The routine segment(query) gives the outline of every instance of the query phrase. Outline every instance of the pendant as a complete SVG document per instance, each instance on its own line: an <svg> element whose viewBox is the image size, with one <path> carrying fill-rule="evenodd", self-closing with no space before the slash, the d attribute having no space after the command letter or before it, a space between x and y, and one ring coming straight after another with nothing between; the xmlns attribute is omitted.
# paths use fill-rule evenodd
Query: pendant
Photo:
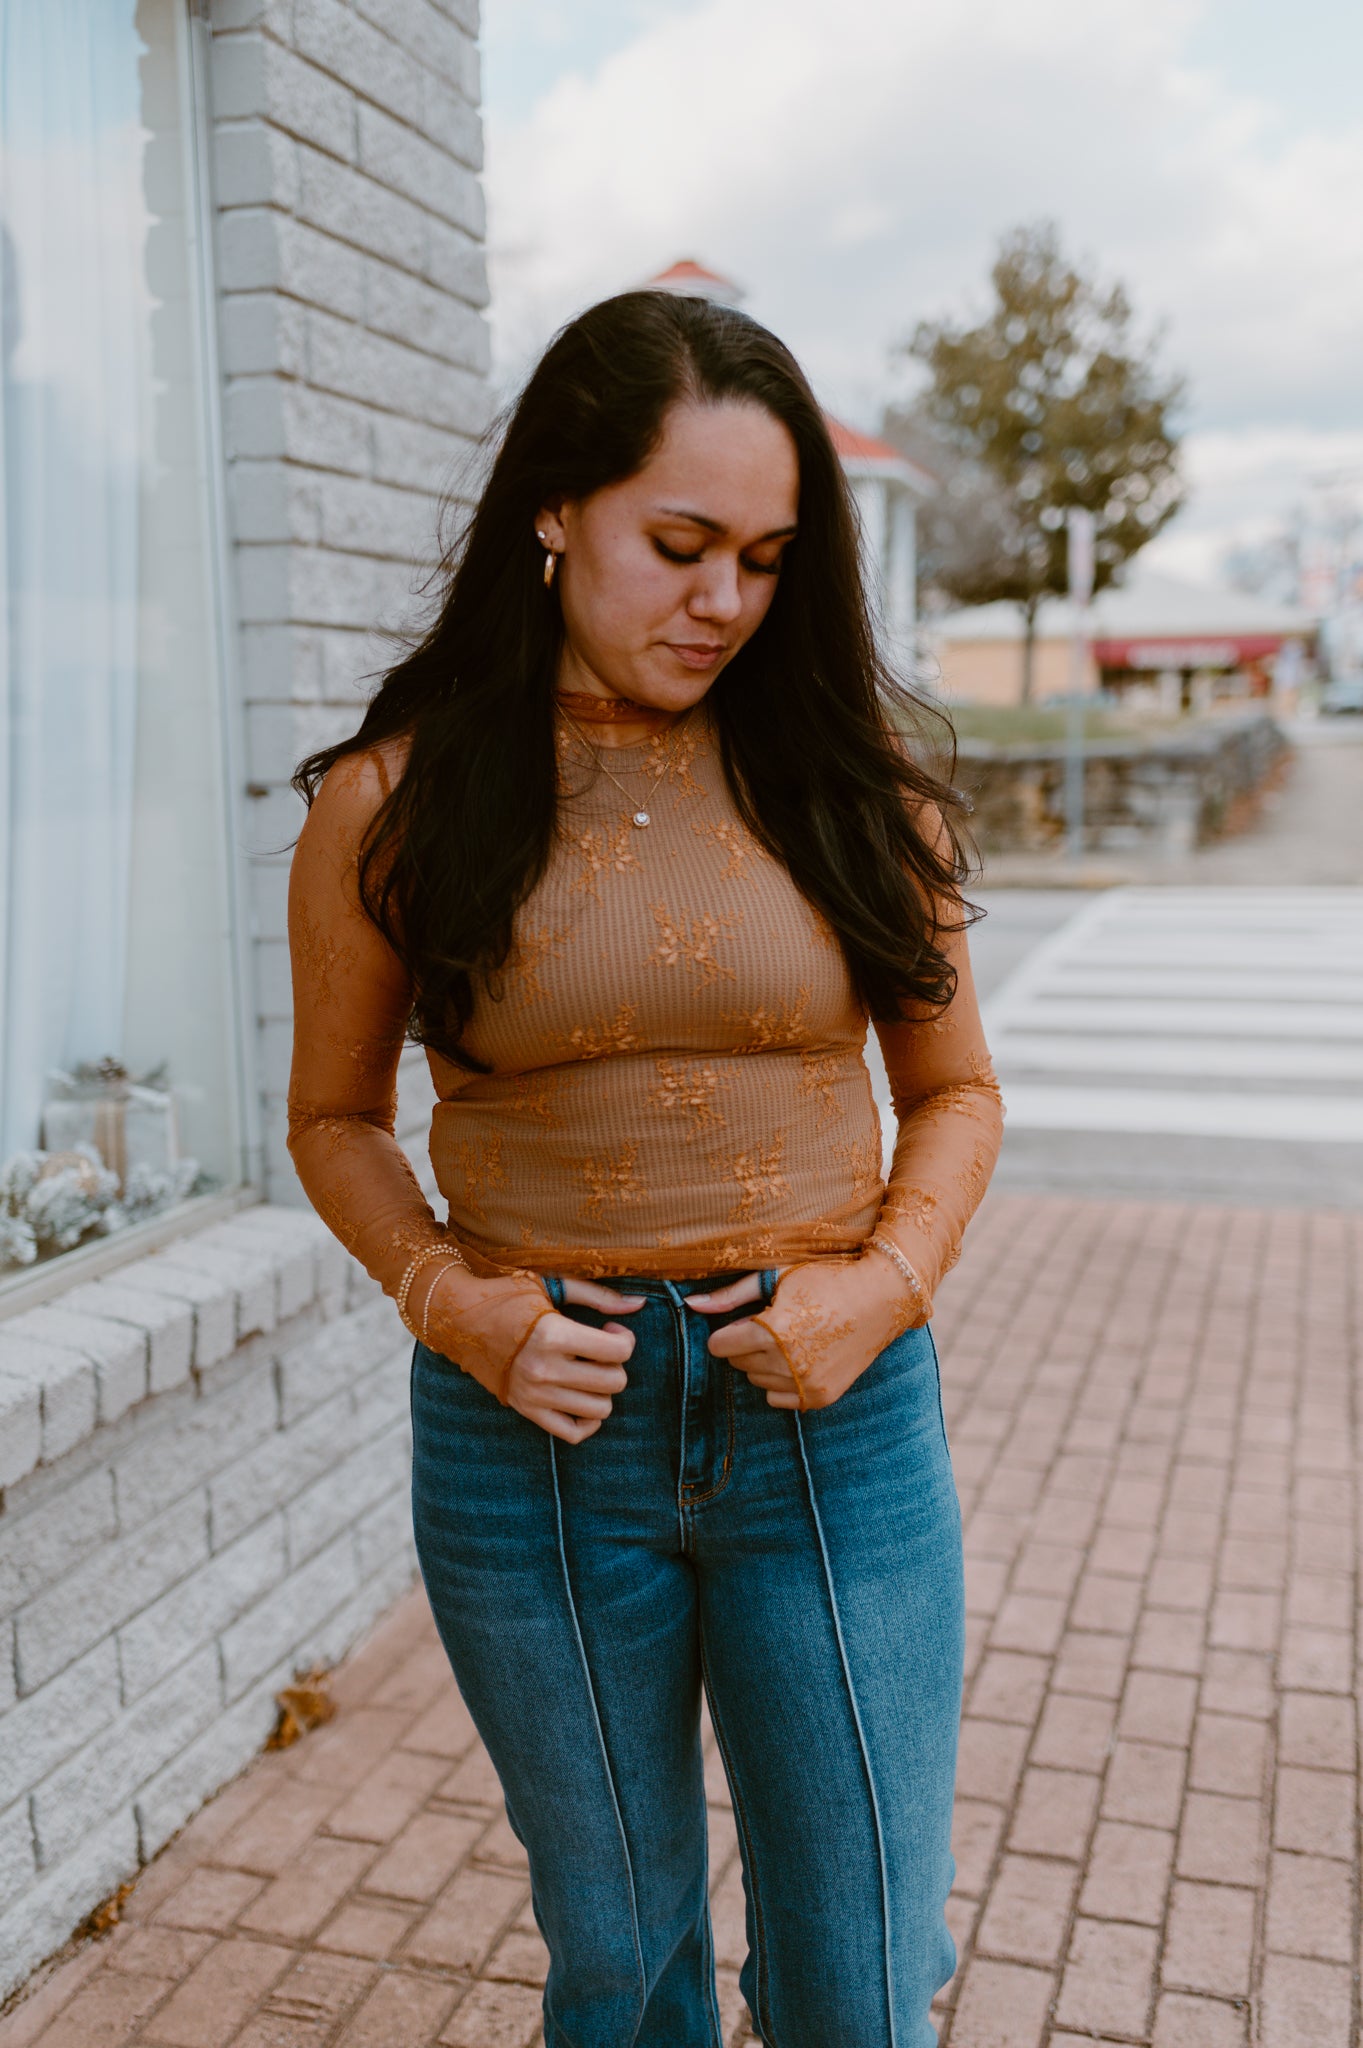
<svg viewBox="0 0 1363 2048"><path fill-rule="evenodd" d="M635 827L642 828L649 826L652 821L648 810L640 809L633 814L632 822Z"/></svg>

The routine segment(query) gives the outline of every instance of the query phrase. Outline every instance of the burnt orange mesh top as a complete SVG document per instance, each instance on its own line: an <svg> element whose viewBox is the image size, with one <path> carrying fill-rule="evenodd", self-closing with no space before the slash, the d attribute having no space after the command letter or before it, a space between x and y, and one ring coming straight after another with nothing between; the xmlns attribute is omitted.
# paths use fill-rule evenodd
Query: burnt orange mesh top
<svg viewBox="0 0 1363 2048"><path fill-rule="evenodd" d="M537 1274L700 1276L858 1253L874 1231L901 1249L901 1262L873 1251L861 1261L901 1327L927 1319L932 1295L984 1190L998 1149L1002 1109L985 1047L963 934L950 942L960 983L944 1016L877 1026L900 1124L892 1173L884 1183L880 1126L863 1049L868 1024L832 929L740 822L724 777L716 736L702 704L684 721L630 746L595 750L586 729L559 718L560 804L558 842L545 875L518 915L512 960L479 988L466 1044L491 1070L477 1075L427 1053L437 1095L429 1151L449 1222L437 1222L394 1135L396 1071L412 996L405 970L359 906L355 861L364 830L401 764L395 748L341 761L326 777L298 840L289 891L296 1022L288 1146L306 1191L325 1221L387 1291L398 1296L413 1328L500 1393L513 1354L549 1302ZM814 1353L844 1337L809 1328ZM787 1330L785 1347L798 1377L802 1349Z"/></svg>

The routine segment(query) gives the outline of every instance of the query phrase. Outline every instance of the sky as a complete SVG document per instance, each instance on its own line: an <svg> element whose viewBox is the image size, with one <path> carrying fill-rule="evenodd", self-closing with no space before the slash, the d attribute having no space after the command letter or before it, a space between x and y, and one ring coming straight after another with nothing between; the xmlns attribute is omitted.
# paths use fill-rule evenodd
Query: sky
<svg viewBox="0 0 1363 2048"><path fill-rule="evenodd" d="M787 339L832 410L873 429L886 400L910 391L917 373L894 352L918 319L982 311L998 237L1018 222L1054 219L1068 251L1128 287L1142 321L1162 334L1163 359L1190 383L1183 423L1190 502L1147 557L1168 573L1214 577L1228 548L1260 539L1328 477L1363 480L1363 9L1348 0L936 0L483 0L488 193L497 363L513 383L560 322L593 299L642 281L680 256L693 256L742 283L747 309Z"/></svg>

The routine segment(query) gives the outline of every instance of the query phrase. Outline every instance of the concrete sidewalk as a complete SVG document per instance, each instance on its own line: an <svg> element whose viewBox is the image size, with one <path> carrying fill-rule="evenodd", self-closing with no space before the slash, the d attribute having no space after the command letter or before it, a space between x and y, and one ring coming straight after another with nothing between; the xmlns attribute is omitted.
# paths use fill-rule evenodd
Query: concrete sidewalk
<svg viewBox="0 0 1363 2048"><path fill-rule="evenodd" d="M938 2016L945 2048L1077 2048L1095 2041L1180 2048L1346 2048L1357 2037L1356 1388L1363 1216L993 1195L935 1320L967 1537L972 1628L958 1793L958 1882L951 1909L963 1962ZM537 2042L543 1951L531 1917L523 1857L416 1593L334 1677L338 1719L289 1750L264 1756L141 1874L112 1933L77 1948L0 2021L0 2048L229 2048L529 2048ZM744 1921L735 1837L722 1774L710 1751L714 1906L726 2048L749 2038L737 1985Z"/></svg>
<svg viewBox="0 0 1363 2048"><path fill-rule="evenodd" d="M1088 889L1123 883L1153 886L1355 885L1363 881L1363 837L1357 824L1363 808L1363 721L1338 719L1294 720L1286 728L1296 750L1282 784L1265 792L1259 814L1240 831L1174 857L1155 849L1119 854L1092 853L1073 865L1059 846L1044 854L1001 853L988 860L981 888Z"/></svg>

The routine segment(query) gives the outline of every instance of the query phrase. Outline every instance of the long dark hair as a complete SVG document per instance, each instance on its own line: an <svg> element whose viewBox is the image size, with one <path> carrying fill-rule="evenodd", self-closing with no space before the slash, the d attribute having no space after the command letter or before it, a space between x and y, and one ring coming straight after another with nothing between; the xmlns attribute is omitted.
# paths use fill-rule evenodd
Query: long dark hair
<svg viewBox="0 0 1363 2048"><path fill-rule="evenodd" d="M553 842L557 789L552 706L564 634L559 602L544 590L534 518L558 498L577 500L639 471L658 442L667 410L679 400L758 402L789 430L799 457L799 520L766 619L709 690L727 778L741 816L838 933L852 978L872 1016L893 1019L905 1003L941 1008L951 1000L955 977L939 941L968 915L959 891L970 869L959 820L965 804L948 782L955 751L943 717L933 747L920 745L932 713L880 660L863 586L856 512L823 415L799 366L779 339L745 314L701 299L643 289L589 308L556 336L509 414L481 500L443 567L441 610L423 640L385 676L355 736L304 759L293 784L309 803L332 763L400 736L410 741L404 772L371 823L359 864L364 906L409 969L414 988L413 1037L466 1067L479 1065L462 1046L480 976L502 965L513 945L513 917L544 871ZM946 923L932 906L938 898L953 906ZM946 820L941 840L931 806Z"/></svg>

